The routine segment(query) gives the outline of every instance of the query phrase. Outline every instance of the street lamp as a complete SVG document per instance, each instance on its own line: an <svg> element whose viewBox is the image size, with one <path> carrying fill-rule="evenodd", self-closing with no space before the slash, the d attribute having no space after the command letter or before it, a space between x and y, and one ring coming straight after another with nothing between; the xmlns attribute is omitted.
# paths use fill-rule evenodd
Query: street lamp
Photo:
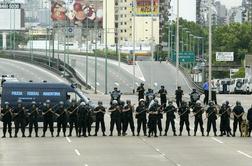
<svg viewBox="0 0 252 166"><path fill-rule="evenodd" d="M208 80L209 88L209 98L211 101L212 97L212 89L211 85L212 73L212 15L211 4L211 0L208 0L209 14L208 12L209 26L209 76Z"/></svg>
<svg viewBox="0 0 252 166"><path fill-rule="evenodd" d="M177 0L177 19L176 17L177 22L177 26L176 29L177 27L176 31L177 29L176 38L176 90L178 86L179 69L179 0Z"/></svg>

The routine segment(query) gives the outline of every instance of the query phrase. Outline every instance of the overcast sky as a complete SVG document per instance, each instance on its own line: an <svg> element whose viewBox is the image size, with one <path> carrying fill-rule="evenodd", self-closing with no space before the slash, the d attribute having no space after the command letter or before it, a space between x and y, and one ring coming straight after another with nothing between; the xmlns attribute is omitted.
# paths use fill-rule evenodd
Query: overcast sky
<svg viewBox="0 0 252 166"><path fill-rule="evenodd" d="M196 17L196 0L180 0L180 17L182 17L188 20L195 21ZM234 6L240 6L242 2L242 0L219 0L221 3L226 5L228 9ZM171 5L173 8L173 12L175 15L176 11L176 6L177 0L171 0Z"/></svg>

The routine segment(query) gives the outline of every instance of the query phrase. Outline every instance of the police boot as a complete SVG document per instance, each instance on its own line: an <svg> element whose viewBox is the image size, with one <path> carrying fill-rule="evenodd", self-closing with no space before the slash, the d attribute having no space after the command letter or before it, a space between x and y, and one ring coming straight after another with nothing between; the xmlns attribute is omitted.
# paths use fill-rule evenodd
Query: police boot
<svg viewBox="0 0 252 166"><path fill-rule="evenodd" d="M236 136L235 133L234 131L232 137L235 137Z"/></svg>
<svg viewBox="0 0 252 166"><path fill-rule="evenodd" d="M23 138L26 137L24 133L22 133L22 136Z"/></svg>
<svg viewBox="0 0 252 166"><path fill-rule="evenodd" d="M6 137L5 133L2 137L2 138L6 138Z"/></svg>
<svg viewBox="0 0 252 166"><path fill-rule="evenodd" d="M37 132L36 131L35 137L39 137Z"/></svg>
<svg viewBox="0 0 252 166"><path fill-rule="evenodd" d="M92 136L97 136L97 132L94 132L96 133Z"/></svg>
<svg viewBox="0 0 252 166"><path fill-rule="evenodd" d="M65 131L63 134L64 137L66 137Z"/></svg>
<svg viewBox="0 0 252 166"><path fill-rule="evenodd" d="M208 131L206 136L208 137L209 136L209 132Z"/></svg>
<svg viewBox="0 0 252 166"><path fill-rule="evenodd" d="M90 132L89 131L88 136L91 136Z"/></svg>
<svg viewBox="0 0 252 166"><path fill-rule="evenodd" d="M146 132L145 134L144 132L144 136L147 136Z"/></svg>
<svg viewBox="0 0 252 166"><path fill-rule="evenodd" d="M69 137L71 137L72 136L71 132L68 136Z"/></svg>
<svg viewBox="0 0 252 166"><path fill-rule="evenodd" d="M149 131L148 137L151 137L151 133Z"/></svg>
<svg viewBox="0 0 252 166"><path fill-rule="evenodd" d="M139 136L140 135L138 131L137 136Z"/></svg>
<svg viewBox="0 0 252 166"><path fill-rule="evenodd" d="M222 133L218 136L222 137L223 136L223 132L220 132Z"/></svg>
<svg viewBox="0 0 252 166"><path fill-rule="evenodd" d="M45 131L42 136L40 137L45 137Z"/></svg>
<svg viewBox="0 0 252 166"><path fill-rule="evenodd" d="M118 136L121 136L121 134L122 133L118 132Z"/></svg>
<svg viewBox="0 0 252 166"><path fill-rule="evenodd" d="M17 136L18 138L17 133L15 133L14 138L17 138Z"/></svg>
<svg viewBox="0 0 252 166"><path fill-rule="evenodd" d="M10 133L9 132L9 137L12 138L12 134Z"/></svg>
<svg viewBox="0 0 252 166"><path fill-rule="evenodd" d="M163 136L167 136L167 132L165 132Z"/></svg>
<svg viewBox="0 0 252 166"><path fill-rule="evenodd" d="M54 137L54 135L52 131L51 133L51 137Z"/></svg>
<svg viewBox="0 0 252 166"><path fill-rule="evenodd" d="M227 133L227 137L230 137L230 135L228 131Z"/></svg>
<svg viewBox="0 0 252 166"><path fill-rule="evenodd" d="M202 135L204 138L205 134L204 136L204 131L202 131Z"/></svg>
<svg viewBox="0 0 252 166"><path fill-rule="evenodd" d="M109 136L113 136L113 132L111 131Z"/></svg>
<svg viewBox="0 0 252 166"><path fill-rule="evenodd" d="M177 136L176 132L174 132L173 136Z"/></svg>
<svg viewBox="0 0 252 166"><path fill-rule="evenodd" d="M158 137L156 133L155 133L154 137Z"/></svg>
<svg viewBox="0 0 252 166"><path fill-rule="evenodd" d="M103 136L106 136L105 132L103 132Z"/></svg>
<svg viewBox="0 0 252 166"><path fill-rule="evenodd" d="M161 130L159 135L162 136L162 132Z"/></svg>
<svg viewBox="0 0 252 166"><path fill-rule="evenodd" d="M248 136L249 137L251 137L251 131L249 131Z"/></svg>
<svg viewBox="0 0 252 166"><path fill-rule="evenodd" d="M85 132L83 135L83 137L88 137ZM80 136L80 135L79 134L79 136Z"/></svg>
<svg viewBox="0 0 252 166"><path fill-rule="evenodd" d="M196 136L196 131L194 131L194 136Z"/></svg>
<svg viewBox="0 0 252 166"><path fill-rule="evenodd" d="M59 137L59 131L56 136L57 137Z"/></svg>
<svg viewBox="0 0 252 166"><path fill-rule="evenodd" d="M30 132L28 136L29 138L32 137Z"/></svg>
<svg viewBox="0 0 252 166"><path fill-rule="evenodd" d="M179 136L182 136L182 132L181 130Z"/></svg>
<svg viewBox="0 0 252 166"><path fill-rule="evenodd" d="M214 136L217 137L216 131L215 133L214 131Z"/></svg>
<svg viewBox="0 0 252 166"><path fill-rule="evenodd" d="M188 136L192 136L190 134L190 131L188 131Z"/></svg>

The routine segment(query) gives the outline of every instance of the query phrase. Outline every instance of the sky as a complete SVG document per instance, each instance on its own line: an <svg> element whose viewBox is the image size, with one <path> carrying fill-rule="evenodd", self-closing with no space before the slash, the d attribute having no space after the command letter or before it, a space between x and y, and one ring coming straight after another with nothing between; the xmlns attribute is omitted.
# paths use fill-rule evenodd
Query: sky
<svg viewBox="0 0 252 166"><path fill-rule="evenodd" d="M184 18L185 19L192 21L195 21L196 17L196 0L180 0L180 16ZM222 4L226 5L227 8L230 8L234 6L240 6L242 2L242 0L219 0ZM174 14L176 14L176 8L177 0L171 0L171 5L173 9L173 17L175 16Z"/></svg>

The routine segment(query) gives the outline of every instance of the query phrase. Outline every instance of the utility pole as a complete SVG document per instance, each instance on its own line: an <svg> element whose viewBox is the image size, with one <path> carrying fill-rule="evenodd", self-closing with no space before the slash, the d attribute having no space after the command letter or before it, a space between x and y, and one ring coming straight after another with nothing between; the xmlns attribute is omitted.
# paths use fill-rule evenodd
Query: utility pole
<svg viewBox="0 0 252 166"><path fill-rule="evenodd" d="M176 29L177 27L176 40L176 89L178 88L178 84L179 72L179 41L180 43L179 38L179 0L177 0L177 25Z"/></svg>
<svg viewBox="0 0 252 166"><path fill-rule="evenodd" d="M209 16L208 20L209 18L209 76L208 80L209 86L209 100L213 99L212 98L212 87L211 83L212 75L212 15L211 4L211 0L208 0L209 11L208 15L209 13L208 18Z"/></svg>

